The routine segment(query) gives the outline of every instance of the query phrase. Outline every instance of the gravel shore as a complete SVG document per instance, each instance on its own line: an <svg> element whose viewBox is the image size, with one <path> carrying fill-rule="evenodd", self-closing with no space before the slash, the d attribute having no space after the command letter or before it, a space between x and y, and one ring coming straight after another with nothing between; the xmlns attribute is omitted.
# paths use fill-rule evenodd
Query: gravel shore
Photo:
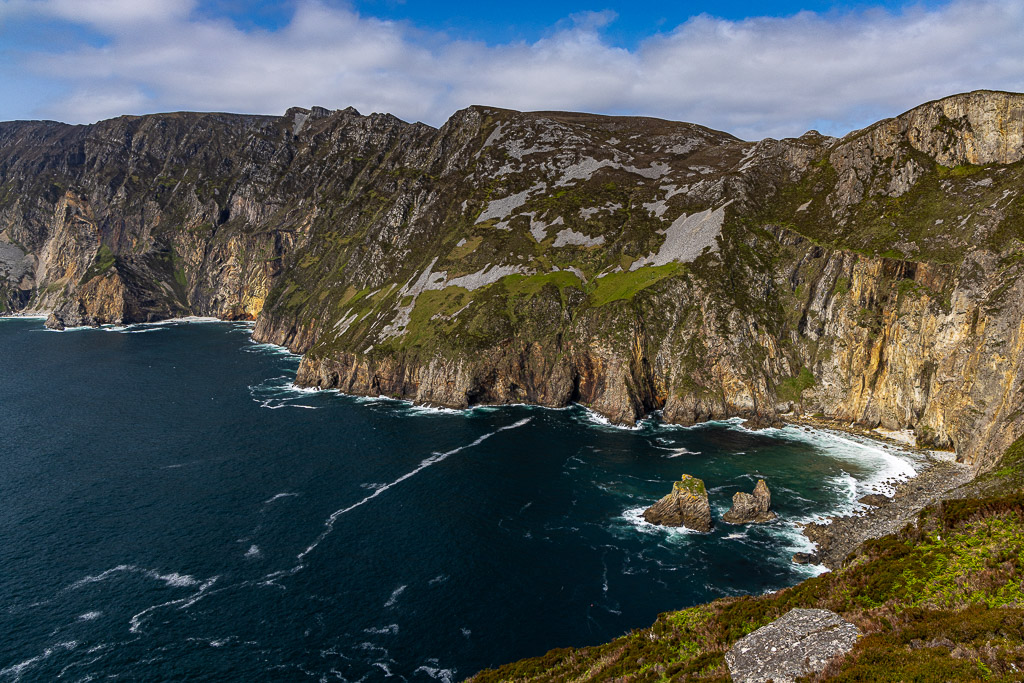
<svg viewBox="0 0 1024 683"><path fill-rule="evenodd" d="M863 542L897 532L916 518L921 509L943 498L945 494L971 480L974 475L972 468L965 464L929 459L929 465L916 476L895 486L896 490L893 497L871 496L861 500L872 504L866 509L851 516L830 517L831 523L812 523L804 527L803 533L818 546L813 553L794 555L794 561L824 565L833 570L840 568L847 557Z"/></svg>

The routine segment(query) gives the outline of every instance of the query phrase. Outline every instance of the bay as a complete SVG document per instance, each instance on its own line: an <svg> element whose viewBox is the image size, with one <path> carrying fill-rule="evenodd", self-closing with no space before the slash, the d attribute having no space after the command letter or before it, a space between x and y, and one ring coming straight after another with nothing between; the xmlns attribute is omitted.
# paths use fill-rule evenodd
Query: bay
<svg viewBox="0 0 1024 683"><path fill-rule="evenodd" d="M856 497L914 473L915 460L892 448L832 433L791 428L751 432L732 422L680 428L648 420L630 430L614 427L580 407L557 410L520 406L451 411L295 389L291 384L299 359L276 347L252 343L247 323L187 322L62 332L46 331L39 319L2 319L0 337L0 681L73 680L459 680L483 668L561 647L599 643L653 622L658 613L729 595L777 590L821 571L791 564L791 553L807 547L795 523L855 507ZM766 478L780 520L765 526L737 527L719 522L709 535L651 527L638 516L685 472L705 479L716 518L728 509L732 494Z"/></svg>

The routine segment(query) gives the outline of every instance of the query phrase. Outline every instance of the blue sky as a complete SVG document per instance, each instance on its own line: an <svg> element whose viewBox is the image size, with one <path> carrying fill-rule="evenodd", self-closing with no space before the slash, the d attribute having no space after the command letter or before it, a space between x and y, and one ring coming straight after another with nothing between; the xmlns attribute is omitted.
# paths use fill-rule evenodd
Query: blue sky
<svg viewBox="0 0 1024 683"><path fill-rule="evenodd" d="M811 128L838 135L930 99L977 88L1024 90L1024 8L1022 0L942 0L858 2L611 2L584 4L554 0L521 0L515 3L377 0L0 0L0 119L49 118L77 123L120 115L176 110L212 110L278 114L293 105L382 111L439 126L455 110L476 103L520 109L562 109L655 116L701 123L751 139L797 135Z"/></svg>
<svg viewBox="0 0 1024 683"><path fill-rule="evenodd" d="M907 2L903 0L889 0L871 3L841 2L834 0L803 2L796 0L769 3L732 0L723 2L658 0L588 4L550 0L521 0L515 3L493 2L433 2L426 0L365 0L354 2L327 2L328 5L352 7L364 15L399 21L408 21L421 28L494 44L518 40L532 41L542 37L576 13L614 11L615 19L603 33L616 45L634 47L645 38L655 33L669 31L692 17L703 14L734 20L760 16L784 17L803 11L820 13L843 12L876 8L898 10L908 6L934 7L943 4L935 0L928 2ZM278 29L288 24L294 4L285 0L217 0L207 3L203 11L209 16L229 17L241 25L253 28Z"/></svg>

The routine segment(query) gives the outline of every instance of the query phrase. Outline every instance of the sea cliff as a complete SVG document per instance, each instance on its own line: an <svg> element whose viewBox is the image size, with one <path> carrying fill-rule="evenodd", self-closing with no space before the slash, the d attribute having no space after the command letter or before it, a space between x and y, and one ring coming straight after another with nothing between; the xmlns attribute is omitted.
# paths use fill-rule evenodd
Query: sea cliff
<svg viewBox="0 0 1024 683"><path fill-rule="evenodd" d="M1024 432L1024 287L1019 280L1024 243L1024 95L983 91L941 99L837 139L810 132L799 138L749 142L695 124L558 112L524 113L479 106L457 112L440 130L380 114L293 108L280 117L182 113L118 118L88 126L35 122L0 123L0 309L48 314L50 326L138 322L187 315L256 320L254 336L304 354L297 383L450 406L518 402L557 406L577 401L621 423L658 409L669 422L690 423L713 418L815 415L889 429L912 429L920 443L952 450L980 470Z"/></svg>

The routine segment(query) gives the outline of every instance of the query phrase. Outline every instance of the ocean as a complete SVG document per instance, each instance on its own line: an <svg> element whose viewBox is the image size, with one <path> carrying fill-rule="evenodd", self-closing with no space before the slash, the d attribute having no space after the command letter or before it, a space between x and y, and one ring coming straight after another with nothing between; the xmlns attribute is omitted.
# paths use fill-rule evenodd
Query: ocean
<svg viewBox="0 0 1024 683"><path fill-rule="evenodd" d="M297 389L292 384L299 358L279 348L250 341L250 324L200 321L52 332L37 319L0 319L0 681L178 680L459 681L481 669L561 647L600 643L653 622L658 613L730 595L778 590L823 570L791 563L791 554L809 548L795 524L857 508L856 498L914 474L918 461L895 448L827 431L790 427L753 432L732 421L685 428L661 424L656 416L630 429L616 428L580 406L554 410L526 406L484 407L461 411L421 408L403 402ZM780 519L768 525L739 527L718 522L709 535L650 526L639 515L685 472L704 479L716 518L728 509L732 494L766 479Z"/></svg>

